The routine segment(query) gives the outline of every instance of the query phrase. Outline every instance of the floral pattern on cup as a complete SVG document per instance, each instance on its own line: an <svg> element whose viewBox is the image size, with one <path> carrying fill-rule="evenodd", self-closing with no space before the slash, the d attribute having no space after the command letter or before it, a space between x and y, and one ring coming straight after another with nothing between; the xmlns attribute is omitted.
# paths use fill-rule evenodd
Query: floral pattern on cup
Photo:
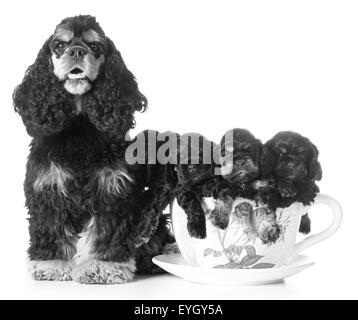
<svg viewBox="0 0 358 320"><path fill-rule="evenodd" d="M231 245L227 248L222 251L218 251L208 248L204 251L204 255L214 254L212 256L220 256L225 253L229 261L228 263L214 266L214 268L223 269L257 269L270 268L274 267L274 264L268 263L256 263L264 256L257 255L254 247L250 245L244 247L240 246ZM240 260L240 256L243 250L247 252Z"/></svg>
<svg viewBox="0 0 358 320"><path fill-rule="evenodd" d="M290 222L289 217L283 218L281 211L276 212L275 221L276 226L279 230L279 235L274 242L265 241L260 233L263 224L260 218L263 216L268 217L267 207L262 205L258 205L253 201L241 198L234 204L234 209L231 215L229 225L226 230L216 229L221 248L221 250L210 248L206 248L203 252L204 257L209 257L212 259L218 258L222 262L224 257L228 262L215 265L214 268L229 269L256 269L271 268L276 265L272 263L260 262L263 256L256 253L255 245L259 243L264 246L268 247L279 242L285 241L285 231ZM229 243L226 242L228 232L231 232ZM236 241L232 242L232 232ZM265 220L265 229L268 224ZM236 239L235 233L239 234Z"/></svg>

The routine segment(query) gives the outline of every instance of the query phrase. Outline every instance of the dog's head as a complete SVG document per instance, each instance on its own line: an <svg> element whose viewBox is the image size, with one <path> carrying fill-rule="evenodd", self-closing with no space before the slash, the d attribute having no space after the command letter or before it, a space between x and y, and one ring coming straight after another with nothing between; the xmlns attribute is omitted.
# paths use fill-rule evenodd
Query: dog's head
<svg viewBox="0 0 358 320"><path fill-rule="evenodd" d="M221 173L224 178L232 183L240 183L240 184L249 182L255 179L259 176L259 167L262 148L262 143L251 134L248 130L235 128L237 129L228 130L221 140Z"/></svg>
<svg viewBox="0 0 358 320"><path fill-rule="evenodd" d="M261 160L261 165L263 176L268 178L273 177L278 180L289 182L296 182L308 179L312 181L319 180L322 178L322 172L320 164L318 161L318 149L309 139L297 133L289 131L278 132L274 137L264 144L263 152Z"/></svg>
<svg viewBox="0 0 358 320"><path fill-rule="evenodd" d="M48 48L51 56L50 63L52 64L53 72L59 81L63 82L65 88L69 93L81 95L90 90L92 86L91 83L97 79L101 68L108 58L110 46L102 29L96 21L94 17L88 16L79 16L77 17L64 19L56 28L54 33L48 43Z"/></svg>
<svg viewBox="0 0 358 320"><path fill-rule="evenodd" d="M189 133L183 135L178 139L179 145L178 144L177 164L175 168L178 177L178 181L181 186L198 185L203 183L213 175L213 155L214 143L203 136L195 133Z"/></svg>
<svg viewBox="0 0 358 320"><path fill-rule="evenodd" d="M80 113L88 115L92 123L99 129L103 131L113 131L124 133L134 125L133 112L146 110L147 100L138 89L137 83L133 75L127 68L119 52L113 43L106 35L94 17L86 15L65 18L55 29L55 31L44 44L38 55L34 64L29 67L21 84L15 89L14 96L15 110L20 113L31 135L31 129L37 128L37 132L50 131L49 122L53 119L59 119L75 115ZM81 108L75 104L75 99L81 99ZM62 128L56 128L58 132Z"/></svg>

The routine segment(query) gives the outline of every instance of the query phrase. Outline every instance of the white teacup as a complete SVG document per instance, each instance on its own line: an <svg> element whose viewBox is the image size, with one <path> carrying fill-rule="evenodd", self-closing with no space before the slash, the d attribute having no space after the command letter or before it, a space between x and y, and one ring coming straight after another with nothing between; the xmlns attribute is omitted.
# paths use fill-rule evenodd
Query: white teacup
<svg viewBox="0 0 358 320"><path fill-rule="evenodd" d="M277 267L288 264L301 252L305 249L329 237L336 232L340 225L342 220L342 210L340 204L330 196L319 194L315 199L314 204L310 206L304 206L300 203L294 203L289 207L284 209L280 208L276 210L276 220L281 230L279 239L272 244L264 244L257 233L256 237L254 232L247 233L247 229L243 225L243 221L234 209L230 217L230 222L227 230L222 230L212 225L210 221L206 219L207 229L207 237L204 239L198 239L190 237L187 230L187 218L185 213L181 207L175 202L172 209L172 221L174 234L179 248L183 256L190 265L203 267L216 268L257 269ZM332 211L332 221L328 228L317 234L311 235L300 242L296 244L296 239L302 215L306 214L313 205L322 204L329 206ZM250 200L240 198L235 200L233 208L239 203L243 201L249 202L254 206L253 215L259 215L260 207L255 206L254 202ZM204 206L207 218L214 206L214 201L206 198ZM251 217L255 220L255 216Z"/></svg>

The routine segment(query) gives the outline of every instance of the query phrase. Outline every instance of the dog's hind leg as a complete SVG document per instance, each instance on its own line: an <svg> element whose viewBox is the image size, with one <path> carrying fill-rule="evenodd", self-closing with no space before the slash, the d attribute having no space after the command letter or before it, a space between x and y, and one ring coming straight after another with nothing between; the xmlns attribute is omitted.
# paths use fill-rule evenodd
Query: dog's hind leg
<svg viewBox="0 0 358 320"><path fill-rule="evenodd" d="M178 253L179 251L178 247L172 234L170 228L170 215L162 215L159 221L158 227L153 235L150 239L148 243L142 245L137 251L136 258L137 274L151 274L164 273L165 271L156 265L152 262L152 258L158 255L163 254Z"/></svg>

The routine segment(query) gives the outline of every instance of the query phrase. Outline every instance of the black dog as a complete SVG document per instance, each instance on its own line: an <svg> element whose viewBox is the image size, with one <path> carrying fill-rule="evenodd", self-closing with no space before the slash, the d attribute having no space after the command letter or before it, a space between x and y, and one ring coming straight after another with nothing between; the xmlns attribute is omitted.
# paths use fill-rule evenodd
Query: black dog
<svg viewBox="0 0 358 320"><path fill-rule="evenodd" d="M177 174L177 182L175 188L175 193L178 203L184 210L187 215L188 223L187 225L189 234L193 237L201 239L206 237L206 211L204 199L209 198L218 199L220 190L224 187L224 181L220 175L215 175L214 150L216 145L211 141L207 140L204 136L194 133L191 133L180 136L179 151L180 158L174 168Z"/></svg>
<svg viewBox="0 0 358 320"><path fill-rule="evenodd" d="M295 132L285 131L277 134L264 145L261 166L264 178L273 181L273 184L261 190L260 198L270 206L274 210L278 207L286 208L296 201L309 206L313 201L319 191L315 181L322 179L322 172L318 157L319 153L317 147L307 138ZM300 232L306 234L310 232L310 220L307 214L301 218Z"/></svg>
<svg viewBox="0 0 358 320"><path fill-rule="evenodd" d="M260 185L259 179L260 177L260 161L263 145L260 140L247 130L237 128L229 130L222 138L220 145L222 158L221 159L221 174L228 184L227 188L221 190L219 194L219 198L214 209L210 215L210 220L216 225L226 228L229 222L229 215L232 211L233 199L240 197L252 200L257 200L257 196ZM280 230L275 219L272 219L272 213L268 212L270 219L269 228L263 228L264 232L260 232L259 236L264 243L273 243L279 238ZM242 215L248 214L248 212L241 212Z"/></svg>
<svg viewBox="0 0 358 320"><path fill-rule="evenodd" d="M27 165L25 184L26 203L29 213L30 246L28 250L33 278L40 280L75 280L82 283L121 283L131 280L136 269L145 270L146 258L146 248L136 248L133 241L138 225L146 215L147 206L143 201L153 202L152 198L146 195L144 182L137 183L136 167L128 165L125 159L125 151L128 144L124 139L129 129L135 127L133 112L146 110L147 100L140 92L133 74L128 70L120 54L92 16L77 16L63 20L42 47L34 64L28 69L22 82L16 89L13 95L15 110L20 114L28 132L33 137ZM157 235L152 237L155 245L149 246L150 255L157 254L170 238L165 219L161 219Z"/></svg>

